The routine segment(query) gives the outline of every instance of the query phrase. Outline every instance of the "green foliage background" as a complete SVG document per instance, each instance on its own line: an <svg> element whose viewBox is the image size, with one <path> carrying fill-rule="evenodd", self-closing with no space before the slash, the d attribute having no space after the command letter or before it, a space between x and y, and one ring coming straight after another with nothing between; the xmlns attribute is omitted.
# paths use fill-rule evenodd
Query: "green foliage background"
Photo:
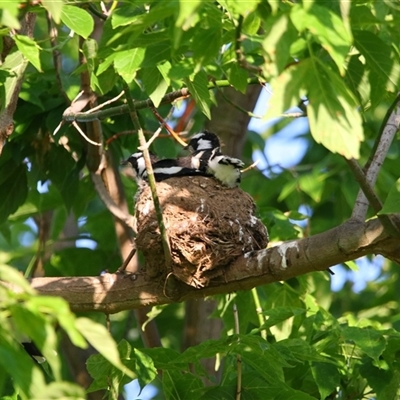
<svg viewBox="0 0 400 400"><path fill-rule="evenodd" d="M400 327L398 266L385 259L379 278L357 294L348 283L337 293L331 293L328 273L317 273L227 296L217 296L218 307L213 316L224 320L224 330L220 339L207 341L181 352L183 309L182 303L155 308L153 314L162 335L163 348L144 349L130 311L111 316L111 336L104 327L103 317L74 316L62 300L37 296L17 271L27 272L43 253L34 221L51 211L48 247L63 240L61 234L70 213L79 221L76 239L89 238L96 244L95 249L68 247L46 254L44 268L47 276L97 276L102 270L115 271L122 262L116 241L113 219L97 195L88 173L88 145L70 124L64 124L53 137L65 110L81 89L80 73L87 71L99 103L111 99L122 90L121 77L128 83L135 101L150 98L163 116L171 106L159 104L166 93L187 87L196 103L192 132L200 131L215 102L216 90L209 90L210 82L221 81L244 93L254 76L271 85L273 94L266 118L280 116L306 96L310 132L304 135L309 147L300 163L277 175L268 167L269 178L254 170L246 174L241 187L253 196L273 241L288 240L322 232L349 219L358 188L342 156L356 158L364 166L386 120L385 115L396 97L399 84L400 5L394 1L265 1L131 1L109 4L110 16L100 23L96 16L102 12L98 1L69 3L44 1L37 3L0 2L2 38L12 37L16 42L0 68L0 100L3 112L9 103L18 78L24 76L14 121L15 128L0 156L0 278L22 288L19 294L0 284L0 391L5 398L40 399L83 398L87 395L68 372L54 326L58 324L76 346L86 347L89 342L100 354L91 357L86 366L94 381L88 392L107 388L110 398L117 398L124 384L137 377L142 387L151 382L159 388L159 399L235 399L238 370L237 357L242 357L242 399L396 399L400 394ZM392 144L376 186L377 195L386 200L383 213L400 213L399 158L400 147L398 139ZM292 119L284 117L259 136L248 131L242 159L250 164L253 151L264 148L265 140L289 125ZM48 360L47 372L30 361L18 341L18 331L31 336ZM105 149L117 160L123 160L138 147L137 135L131 133L111 142ZM133 129L127 113L107 116L101 120L105 142L115 134ZM222 379L205 387L202 378L207 374L199 360L217 355L221 356ZM159 138L152 147L163 157L175 157L180 150L169 138ZM16 32L25 13L34 12L37 18L33 38ZM159 126L150 110L140 110L141 125L150 132ZM123 174L122 178L132 211L135 183ZM232 305L237 304L241 334L235 334ZM57 45L49 41L48 21L57 28ZM54 69L53 51L62 54L61 70ZM299 207L306 205L312 209L312 218L299 214ZM258 298L265 316L261 325L256 311ZM103 32L98 40L91 37L93 29Z"/></svg>

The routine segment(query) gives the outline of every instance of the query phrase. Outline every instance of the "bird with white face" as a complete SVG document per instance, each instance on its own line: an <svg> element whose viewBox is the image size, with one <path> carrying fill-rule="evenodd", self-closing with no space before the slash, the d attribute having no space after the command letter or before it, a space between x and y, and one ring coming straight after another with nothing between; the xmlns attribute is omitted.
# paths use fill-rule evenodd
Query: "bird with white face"
<svg viewBox="0 0 400 400"><path fill-rule="evenodd" d="M191 167L201 170L208 174L213 176L226 186L231 188L236 187L240 184L241 178L241 170L244 166L244 163L239 159L223 155L220 149L220 143L218 137L213 133L208 131L204 131L193 136L186 148L192 153L191 158Z"/></svg>

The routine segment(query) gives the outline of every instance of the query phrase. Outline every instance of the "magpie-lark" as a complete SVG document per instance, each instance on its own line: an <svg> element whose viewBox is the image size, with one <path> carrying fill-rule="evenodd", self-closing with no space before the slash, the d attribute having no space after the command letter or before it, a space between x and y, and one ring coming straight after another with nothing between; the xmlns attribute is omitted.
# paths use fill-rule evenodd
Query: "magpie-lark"
<svg viewBox="0 0 400 400"><path fill-rule="evenodd" d="M223 155L220 149L220 143L218 138L213 132L205 131L194 135L186 148L192 153L191 160L191 167L197 169L213 176L226 186L232 188L238 186L241 180L241 170L244 166L244 163L239 159Z"/></svg>
<svg viewBox="0 0 400 400"><path fill-rule="evenodd" d="M153 155L151 155L151 159L155 180L158 182L174 177L189 176L210 176L205 172L190 166L190 162L181 161L178 159L165 159L159 160ZM147 182L148 178L143 155L140 151L131 155L127 160L132 166L135 171L136 177L138 184L145 180Z"/></svg>

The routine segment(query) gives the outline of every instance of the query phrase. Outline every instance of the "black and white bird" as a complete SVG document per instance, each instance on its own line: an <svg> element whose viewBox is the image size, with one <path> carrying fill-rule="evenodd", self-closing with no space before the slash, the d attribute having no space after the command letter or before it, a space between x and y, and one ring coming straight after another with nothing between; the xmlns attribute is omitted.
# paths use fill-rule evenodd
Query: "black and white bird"
<svg viewBox="0 0 400 400"><path fill-rule="evenodd" d="M210 176L206 172L192 167L189 162L177 159L162 159L160 160L152 154L150 156L156 183L173 177L192 176ZM138 152L131 155L127 160L132 166L135 172L135 177L138 184L149 179L148 178L143 153Z"/></svg>
<svg viewBox="0 0 400 400"><path fill-rule="evenodd" d="M39 364L46 362L46 359L41 352L33 342L29 340L26 340L22 342L21 343L24 348L24 349L33 360Z"/></svg>
<svg viewBox="0 0 400 400"><path fill-rule="evenodd" d="M191 167L205 172L205 173L213 176L226 186L231 188L236 187L240 184L241 178L241 170L244 166L244 163L239 159L221 154L219 138L213 133L208 131L204 131L193 136L186 148L192 153L191 158Z"/></svg>
<svg viewBox="0 0 400 400"><path fill-rule="evenodd" d="M192 153L209 150L213 150L220 147L220 142L218 138L214 133L205 130L193 136L190 141L186 148L188 150Z"/></svg>

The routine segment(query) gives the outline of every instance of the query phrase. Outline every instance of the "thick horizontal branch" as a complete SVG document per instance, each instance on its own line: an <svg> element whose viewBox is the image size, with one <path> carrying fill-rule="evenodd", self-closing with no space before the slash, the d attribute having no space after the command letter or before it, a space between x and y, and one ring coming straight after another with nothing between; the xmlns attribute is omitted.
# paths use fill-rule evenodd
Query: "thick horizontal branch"
<svg viewBox="0 0 400 400"><path fill-rule="evenodd" d="M74 113L69 109L66 110L63 115L63 120L66 122L78 121L79 122L86 122L129 113L129 108L127 104L110 108L91 113L83 112ZM190 96L190 91L186 88L181 88L183 89L168 93L161 99L160 105L169 104L178 99ZM134 106L136 110L155 107L151 99L134 101ZM226 87L233 86L226 79L208 83L208 89L212 89L218 87ZM260 82L259 78L249 78L247 81L248 84L257 84Z"/></svg>
<svg viewBox="0 0 400 400"><path fill-rule="evenodd" d="M326 232L303 239L286 242L278 246L263 250L247 253L228 267L225 274L206 288L196 289L176 281L171 290L169 282L155 281L142 274L135 275L107 274L97 277L39 278L32 279L32 285L41 295L60 296L67 300L73 311L99 311L107 313L114 313L124 310L182 301L195 298L201 298L211 295L249 289L253 287L287 279L307 273L325 270L329 267L370 254L380 254L400 264L400 241L387 235L378 219L370 220L366 224L351 219L343 224Z"/></svg>

